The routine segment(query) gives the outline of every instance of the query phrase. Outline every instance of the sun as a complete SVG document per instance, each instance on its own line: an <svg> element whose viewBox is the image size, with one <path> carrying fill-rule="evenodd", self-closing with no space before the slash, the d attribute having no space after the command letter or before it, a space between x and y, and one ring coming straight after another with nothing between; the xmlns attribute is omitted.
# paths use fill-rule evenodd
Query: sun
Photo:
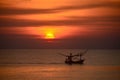
<svg viewBox="0 0 120 80"><path fill-rule="evenodd" d="M55 39L55 35L51 32L47 32L49 33L46 33L45 38L46 39Z"/></svg>

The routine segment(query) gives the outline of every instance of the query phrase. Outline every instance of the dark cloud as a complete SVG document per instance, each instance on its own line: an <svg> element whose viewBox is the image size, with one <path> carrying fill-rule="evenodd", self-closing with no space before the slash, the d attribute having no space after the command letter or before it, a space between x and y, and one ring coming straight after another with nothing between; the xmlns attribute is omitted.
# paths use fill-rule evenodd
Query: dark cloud
<svg viewBox="0 0 120 80"><path fill-rule="evenodd" d="M1 17L3 15L17 15L30 14L41 14L52 13L56 13L56 11L51 9L27 9L19 8L5 7L1 7L0 9L0 13Z"/></svg>
<svg viewBox="0 0 120 80"><path fill-rule="evenodd" d="M104 7L111 8L118 8L119 10L120 6L120 2L105 2L103 3L97 3L85 5L75 5L67 6L56 8L56 10L72 10L83 9L87 9L96 8L102 7L106 8Z"/></svg>
<svg viewBox="0 0 120 80"><path fill-rule="evenodd" d="M104 26L120 26L120 17L116 16L111 16L107 17L68 17L68 19L62 20L43 20L45 21L41 20L31 20L21 19L7 18L1 18L0 21L0 27L26 27L33 26L37 27L38 25L38 27L43 26L75 26L88 25L92 25L101 26L99 25Z"/></svg>
<svg viewBox="0 0 120 80"><path fill-rule="evenodd" d="M1 6L0 9L0 15L16 15L31 14L47 14L61 12L69 10L77 10L86 9L97 8L102 7L115 8L119 9L120 7L120 2L110 2L112 3L108 2L109 3L104 2L106 3L95 3L97 4L93 3L95 4L81 5L77 5L63 6L51 9L25 9L21 8L9 7L5 7Z"/></svg>
<svg viewBox="0 0 120 80"><path fill-rule="evenodd" d="M120 38L115 36L109 37L111 36L107 37L98 37L100 36L96 37L88 37L86 38L82 37L78 36L80 37L77 36L73 38L61 39L57 39L53 40L50 42L47 41L42 39L38 39L32 38L29 36L23 36L22 34L21 38L17 38L15 37L19 35L9 35L9 37L5 37L3 36L0 40L0 49L29 49L33 48L31 49L44 48L52 48L50 49L56 48L54 49L59 48L65 48L63 49L70 48L79 48L77 49L81 48L84 49L82 48L97 49L120 49L120 48L119 44L120 46L119 40L120 42Z"/></svg>

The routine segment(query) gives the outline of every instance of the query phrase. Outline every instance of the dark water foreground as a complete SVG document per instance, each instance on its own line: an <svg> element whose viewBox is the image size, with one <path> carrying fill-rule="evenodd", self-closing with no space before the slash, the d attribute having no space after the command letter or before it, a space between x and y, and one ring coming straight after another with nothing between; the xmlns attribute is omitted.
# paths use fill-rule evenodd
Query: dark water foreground
<svg viewBox="0 0 120 80"><path fill-rule="evenodd" d="M64 64L64 60L65 58L66 57L56 54L61 52L65 54L72 52L72 53L76 53L81 50L77 49L70 49L72 50L64 49L42 49L40 50L1 50L0 55L0 80L120 80L120 50L89 50L87 54L85 56L86 60L84 65L70 65Z"/></svg>

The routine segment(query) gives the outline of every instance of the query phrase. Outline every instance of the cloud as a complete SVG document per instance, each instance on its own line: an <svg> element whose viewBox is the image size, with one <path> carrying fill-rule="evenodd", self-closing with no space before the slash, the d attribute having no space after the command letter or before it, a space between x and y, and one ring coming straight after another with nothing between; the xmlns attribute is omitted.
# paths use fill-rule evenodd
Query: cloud
<svg viewBox="0 0 120 80"><path fill-rule="evenodd" d="M105 2L103 3L97 3L85 5L75 5L67 6L56 8L56 10L71 10L82 9L86 9L97 8L102 7L106 8L104 7L111 8L120 8L120 2Z"/></svg>
<svg viewBox="0 0 120 80"><path fill-rule="evenodd" d="M9 35L7 36L3 36L0 40L0 45L1 43L0 49L28 49L26 48L30 49L45 48L52 48L50 49L55 48L55 49L60 48L82 48L97 49L120 49L120 42L119 44L120 38L118 37L109 37L111 36L107 37L103 38L102 36L102 38L98 36L97 38L96 38L92 36L93 37L88 37L86 38L80 37L68 39L61 39L55 40L51 43L53 44L48 43L44 40L40 39L31 38L31 36L23 36L22 34L21 38L15 38L19 36L17 35Z"/></svg>
<svg viewBox="0 0 120 80"><path fill-rule="evenodd" d="M0 10L0 12L1 10L0 15L18 15L31 14L42 14L51 13L55 13L57 12L51 9L29 9L15 8L11 8L5 7L1 7Z"/></svg>
<svg viewBox="0 0 120 80"><path fill-rule="evenodd" d="M70 10L78 10L87 9L98 8L102 7L106 8L104 7L110 8L114 8L119 9L120 7L120 2L105 2L103 3L95 3L83 5L71 5L67 6L69 5L65 6L58 7L51 9L25 9L21 8L9 7L5 7L1 6L0 9L1 13L0 11L0 15L17 15L32 14L46 14L57 13L64 12Z"/></svg>
<svg viewBox="0 0 120 80"><path fill-rule="evenodd" d="M92 25L101 26L99 25L104 26L120 26L120 16L106 16L102 17L68 17L68 19L58 20L33 20L21 19L7 18L1 18L0 21L0 27L28 27L33 26L37 27L44 26L75 26L88 25Z"/></svg>

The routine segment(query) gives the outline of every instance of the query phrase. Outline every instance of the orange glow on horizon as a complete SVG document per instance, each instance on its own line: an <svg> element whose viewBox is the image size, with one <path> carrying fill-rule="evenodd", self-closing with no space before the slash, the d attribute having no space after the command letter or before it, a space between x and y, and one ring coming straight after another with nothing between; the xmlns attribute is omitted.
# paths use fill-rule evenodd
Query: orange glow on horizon
<svg viewBox="0 0 120 80"><path fill-rule="evenodd" d="M30 27L27 29L26 29L28 34L32 35L36 35L36 38L47 39L59 39L66 38L66 37L74 35L78 33L79 31L80 33L80 28L76 27L68 27L62 26L60 27Z"/></svg>
<svg viewBox="0 0 120 80"><path fill-rule="evenodd" d="M107 31L101 30L96 30L98 29L92 30L90 29L92 28L84 27L78 27L68 26L70 27L64 26L55 26L49 27L45 26L43 27L23 27L25 28L19 27L3 28L1 28L1 32L0 33L9 34L23 35L33 38L42 39L46 39L50 40L51 38L51 40L55 39L55 40L59 39L63 39L70 38L74 36L88 36L86 37L91 36L101 35L107 33L108 33L108 29ZM5 30L8 32L3 32Z"/></svg>
<svg viewBox="0 0 120 80"><path fill-rule="evenodd" d="M85 29L81 27L82 28L78 27L71 27L73 26L69 27L64 26L54 27L56 26L52 27L48 27L46 26L44 27L27 27L23 28L17 27L15 29L15 27L11 30L15 30L11 32L15 32L13 33L17 34L29 35L35 38L42 39L61 39L76 35L82 35L85 33L83 32L87 30Z"/></svg>
<svg viewBox="0 0 120 80"><path fill-rule="evenodd" d="M5 28L5 30L9 30L5 33L8 34L12 34L23 35L28 36L33 38L42 39L61 39L70 38L74 36L80 36L89 35L93 35L92 32L94 31L90 30L88 29L90 28L84 27L78 27L68 26L70 27L64 26L53 26L51 27L46 26L42 27L26 27L22 28L22 27ZM2 30L4 31L4 27ZM0 32L0 33L4 33L2 32Z"/></svg>

